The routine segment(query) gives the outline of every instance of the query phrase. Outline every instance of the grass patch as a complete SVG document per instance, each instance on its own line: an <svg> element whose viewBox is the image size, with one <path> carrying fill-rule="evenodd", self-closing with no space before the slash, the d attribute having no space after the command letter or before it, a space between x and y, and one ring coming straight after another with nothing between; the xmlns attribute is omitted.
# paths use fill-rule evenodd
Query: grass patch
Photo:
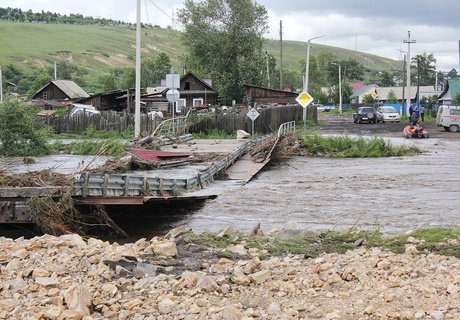
<svg viewBox="0 0 460 320"><path fill-rule="evenodd" d="M433 228L414 231L410 234L403 234L393 235L383 234L380 229L370 230L363 230L351 229L343 232L329 231L309 235L292 237L288 239L278 236L261 236L245 235L241 233L235 233L231 235L218 236L217 234L207 232L202 234L188 233L184 239L188 243L192 243L207 247L223 250L230 245L243 243L246 248L256 248L263 250L260 254L278 256L289 253L294 254L303 254L307 257L315 258L324 253L344 253L362 246L368 248L378 247L394 253L404 253L407 244L416 245L418 250L421 254L434 253L460 258L460 229L446 228Z"/></svg>
<svg viewBox="0 0 460 320"><path fill-rule="evenodd" d="M127 144L119 140L115 139L103 141L83 141L73 142L69 144L65 144L60 141L51 144L51 148L56 152L62 152L70 154L81 155L95 155L116 156L120 156L124 151Z"/></svg>
<svg viewBox="0 0 460 320"><path fill-rule="evenodd" d="M236 139L236 132L231 133L227 133L227 132L214 129L215 130L205 131L201 131L197 133L193 133L192 135L194 139Z"/></svg>
<svg viewBox="0 0 460 320"><path fill-rule="evenodd" d="M381 138L366 139L362 137L358 138L353 138L348 136L324 137L318 134L314 134L303 137L305 144L305 151L309 154L315 156L322 156L340 158L366 158L385 157L398 156L415 155L421 153L421 150L415 146L394 146L389 142Z"/></svg>

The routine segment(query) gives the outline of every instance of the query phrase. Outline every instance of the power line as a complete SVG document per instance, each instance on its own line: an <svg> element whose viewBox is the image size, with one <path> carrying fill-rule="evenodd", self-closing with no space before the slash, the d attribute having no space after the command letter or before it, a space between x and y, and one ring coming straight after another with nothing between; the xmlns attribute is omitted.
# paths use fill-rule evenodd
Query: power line
<svg viewBox="0 0 460 320"><path fill-rule="evenodd" d="M149 16L148 15L147 4L147 0L144 1L146 15L147 23L150 24Z"/></svg>
<svg viewBox="0 0 460 320"><path fill-rule="evenodd" d="M154 4L153 0L149 0L152 4L166 16L171 20L172 20L172 17L171 17L161 8L155 3Z"/></svg>

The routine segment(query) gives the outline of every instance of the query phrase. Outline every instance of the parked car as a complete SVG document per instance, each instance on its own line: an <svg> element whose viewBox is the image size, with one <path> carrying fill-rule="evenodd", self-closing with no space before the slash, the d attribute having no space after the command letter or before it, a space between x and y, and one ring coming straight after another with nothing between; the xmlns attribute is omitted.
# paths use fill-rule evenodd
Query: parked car
<svg viewBox="0 0 460 320"><path fill-rule="evenodd" d="M354 115L353 113L353 119L355 123L363 123L361 122L376 123L377 121L377 113L375 109L371 107L360 107Z"/></svg>
<svg viewBox="0 0 460 320"><path fill-rule="evenodd" d="M401 118L399 113L394 107L390 106L382 106L377 109L377 122L384 122L382 123L389 122L400 122Z"/></svg>
<svg viewBox="0 0 460 320"><path fill-rule="evenodd" d="M85 113L83 114L88 115L99 114L100 113L95 107L91 105L87 105L74 103L74 104L71 105L69 116L72 117L78 114Z"/></svg>

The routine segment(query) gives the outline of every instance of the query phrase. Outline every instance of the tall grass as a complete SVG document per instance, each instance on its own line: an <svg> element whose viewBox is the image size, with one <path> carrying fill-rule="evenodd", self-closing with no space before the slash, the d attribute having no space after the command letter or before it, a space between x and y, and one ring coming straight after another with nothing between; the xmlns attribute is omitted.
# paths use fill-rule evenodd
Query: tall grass
<svg viewBox="0 0 460 320"><path fill-rule="evenodd" d="M201 131L197 133L192 134L194 139L236 139L236 134L235 132L231 133L229 133L215 129L207 131Z"/></svg>
<svg viewBox="0 0 460 320"><path fill-rule="evenodd" d="M104 141L89 141L87 140L83 141L73 142L69 144L63 144L60 140L50 145L54 152L63 152L71 154L80 155L97 155L114 156L118 156L122 154L127 146L127 144L119 140L115 139L112 139Z"/></svg>
<svg viewBox="0 0 460 320"><path fill-rule="evenodd" d="M324 137L317 134L313 134L304 137L306 151L311 155L341 158L364 158L387 157L396 156L413 155L421 153L420 149L414 146L394 146L389 142L381 138L366 139L361 137L359 138L353 138L348 136Z"/></svg>
<svg viewBox="0 0 460 320"><path fill-rule="evenodd" d="M124 131L120 132L116 130L97 130L94 126L90 126L80 133L68 133L54 134L50 135L50 138L63 139L67 138L76 139L129 139L134 137L134 129L131 125L126 129Z"/></svg>

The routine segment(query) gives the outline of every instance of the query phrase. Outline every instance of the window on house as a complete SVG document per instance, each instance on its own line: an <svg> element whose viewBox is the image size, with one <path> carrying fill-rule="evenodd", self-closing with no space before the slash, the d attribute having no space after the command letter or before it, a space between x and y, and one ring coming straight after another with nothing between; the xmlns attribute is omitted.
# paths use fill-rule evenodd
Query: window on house
<svg viewBox="0 0 460 320"><path fill-rule="evenodd" d="M203 98L197 98L193 99L193 107L195 107L203 105Z"/></svg>
<svg viewBox="0 0 460 320"><path fill-rule="evenodd" d="M48 93L45 89L43 92L43 100L47 100L48 96Z"/></svg>
<svg viewBox="0 0 460 320"><path fill-rule="evenodd" d="M181 113L181 112L186 106L186 99L179 99L176 104L176 111L177 113Z"/></svg>
<svg viewBox="0 0 460 320"><path fill-rule="evenodd" d="M190 90L190 82L185 82L184 86L184 90Z"/></svg>

